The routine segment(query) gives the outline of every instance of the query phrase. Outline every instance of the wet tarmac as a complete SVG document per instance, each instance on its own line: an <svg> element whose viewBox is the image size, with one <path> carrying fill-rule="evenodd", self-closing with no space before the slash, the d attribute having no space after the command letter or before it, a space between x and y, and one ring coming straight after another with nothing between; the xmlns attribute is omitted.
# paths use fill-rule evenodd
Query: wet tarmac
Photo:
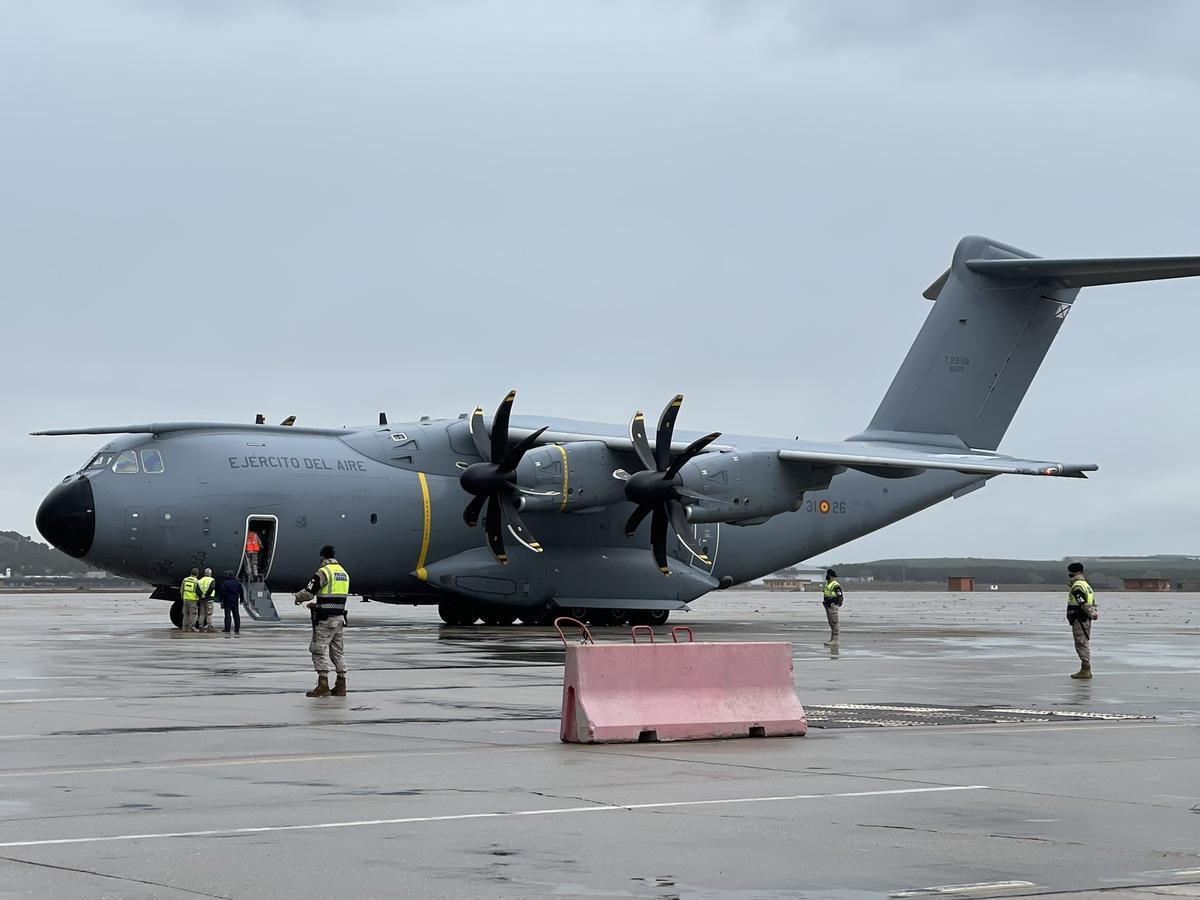
<svg viewBox="0 0 1200 900"><path fill-rule="evenodd" d="M166 604L122 595L5 596L6 678L0 696L0 897L585 897L806 898L817 900L930 896L999 897L1104 891L1106 898L1200 895L1200 596L1105 595L1094 635L1094 681L1071 681L1075 660L1059 594L850 594L837 651L821 646L826 634L818 596L730 591L703 599L671 621L693 627L699 640L787 640L794 644L796 686L813 724L807 737L621 746L562 745L557 738L563 651L551 628L445 628L432 610L354 603L347 639L351 695L310 701L307 618L288 608L280 625L246 624L242 636L184 635L169 627ZM599 640L626 640L627 630L600 629Z"/></svg>

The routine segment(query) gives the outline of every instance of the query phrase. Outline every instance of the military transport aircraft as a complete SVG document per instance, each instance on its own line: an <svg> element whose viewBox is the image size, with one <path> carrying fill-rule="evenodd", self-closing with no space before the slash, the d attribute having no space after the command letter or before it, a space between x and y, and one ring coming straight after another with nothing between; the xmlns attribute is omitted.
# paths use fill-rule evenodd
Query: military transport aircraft
<svg viewBox="0 0 1200 900"><path fill-rule="evenodd" d="M447 624L542 622L561 609L600 623L664 622L671 611L713 590L730 587L829 550L951 497L959 498L1000 474L1082 477L1097 466L1011 457L994 453L1081 287L1199 275L1200 257L1046 260L984 237L961 240L949 269L923 293L934 305L867 429L839 444L675 431L682 396L670 400L650 438L640 411L627 426L511 415L515 392L509 393L488 423L481 409L452 418L360 427L174 422L45 431L44 435L121 434L49 493L36 513L38 530L57 548L98 567L157 585L153 597L174 601L171 615L178 625L179 582L193 566L238 570L250 588L252 614L277 619L269 590L294 589L308 580L321 545L334 544L358 594L387 603L435 604ZM250 529L263 539L262 579L250 578L242 550Z"/></svg>

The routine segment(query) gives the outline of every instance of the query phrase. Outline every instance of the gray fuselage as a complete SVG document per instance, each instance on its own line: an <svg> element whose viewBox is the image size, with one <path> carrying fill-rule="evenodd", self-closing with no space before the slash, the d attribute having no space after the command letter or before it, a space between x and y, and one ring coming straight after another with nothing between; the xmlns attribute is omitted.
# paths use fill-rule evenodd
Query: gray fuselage
<svg viewBox="0 0 1200 900"><path fill-rule="evenodd" d="M95 532L84 559L110 572L174 586L193 567L239 570L250 518L275 523L268 581L274 590L298 589L315 570L318 547L332 543L352 575L354 592L387 602L433 602L460 586L428 578L440 559L479 559L480 579L533 572L523 590L497 593L498 603L584 602L590 595L681 604L714 587L744 582L821 553L984 482L979 476L935 471L897 480L846 470L835 476L828 489L805 494L800 508L755 525L696 525L697 537L710 548L711 566L700 563L678 541L672 540L672 575L708 575L703 580L662 577L651 560L644 531L627 539L620 528L634 507L626 502L590 511L529 513L525 518L545 549L531 570L535 555L516 545L504 570L483 554L480 530L467 527L460 513L468 498L454 475L419 473L422 449L398 465L380 451L399 433L415 446L477 462L469 446L452 438L458 420L434 420L352 430L344 436L237 429L225 433L193 432L124 436L105 445L104 453L158 449L163 472L120 473L109 466L86 472L94 500ZM622 435L622 426L514 416L514 424L550 421L556 431ZM571 587L562 570L584 553L609 563L586 577L587 587ZM721 444L741 450L787 448L785 440L724 435Z"/></svg>

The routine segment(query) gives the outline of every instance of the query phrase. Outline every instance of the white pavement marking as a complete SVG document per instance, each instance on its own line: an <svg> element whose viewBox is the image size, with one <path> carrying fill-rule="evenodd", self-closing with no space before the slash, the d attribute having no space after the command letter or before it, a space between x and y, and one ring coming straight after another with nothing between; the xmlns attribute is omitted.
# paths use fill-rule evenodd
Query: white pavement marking
<svg viewBox="0 0 1200 900"><path fill-rule="evenodd" d="M1173 876L1176 877L1190 877L1200 875L1200 868L1195 868L1191 869L1185 869L1173 870L1169 869L1153 870L1145 870L1138 873L1139 875L1147 877Z"/></svg>
<svg viewBox="0 0 1200 900"><path fill-rule="evenodd" d="M1026 881L1009 881L987 882L939 886L889 893L890 898L899 898L950 895L987 890L998 890L1035 887L1034 883Z"/></svg>
<svg viewBox="0 0 1200 900"><path fill-rule="evenodd" d="M671 808L827 799L970 791L990 789L986 785L946 786L869 791L685 801L678 801L616 805L599 804L585 807L555 808L386 819L218 829L183 832L132 834L6 842L0 843L0 848L142 840L169 838L236 835L275 832L365 827L530 816L539 816L618 811L650 810Z"/></svg>
<svg viewBox="0 0 1200 900"><path fill-rule="evenodd" d="M64 702L95 701L105 701L111 699L107 697L58 697L54 698L32 698L18 699L0 700L0 704L16 704L39 703Z"/></svg>

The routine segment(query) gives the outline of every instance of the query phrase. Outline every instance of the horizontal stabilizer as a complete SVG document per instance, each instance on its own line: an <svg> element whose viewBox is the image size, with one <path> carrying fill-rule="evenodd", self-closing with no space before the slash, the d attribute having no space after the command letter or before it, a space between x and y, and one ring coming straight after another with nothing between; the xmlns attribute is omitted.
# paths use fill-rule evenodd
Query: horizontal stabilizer
<svg viewBox="0 0 1200 900"><path fill-rule="evenodd" d="M1084 478L1087 471L1094 471L1099 467L1095 464L1078 464L1022 459L987 453L947 453L846 443L845 449L784 449L779 452L779 458L784 461L843 466L856 469L947 470L968 474L988 475L1013 474Z"/></svg>
<svg viewBox="0 0 1200 900"><path fill-rule="evenodd" d="M1150 257L1144 258L1080 259L1013 258L1009 259L966 259L965 266L975 273L999 279L1022 280L1036 279L1051 282L1057 287L1071 288L1196 276L1200 275L1200 257ZM936 283L927 292L939 293L941 285Z"/></svg>

